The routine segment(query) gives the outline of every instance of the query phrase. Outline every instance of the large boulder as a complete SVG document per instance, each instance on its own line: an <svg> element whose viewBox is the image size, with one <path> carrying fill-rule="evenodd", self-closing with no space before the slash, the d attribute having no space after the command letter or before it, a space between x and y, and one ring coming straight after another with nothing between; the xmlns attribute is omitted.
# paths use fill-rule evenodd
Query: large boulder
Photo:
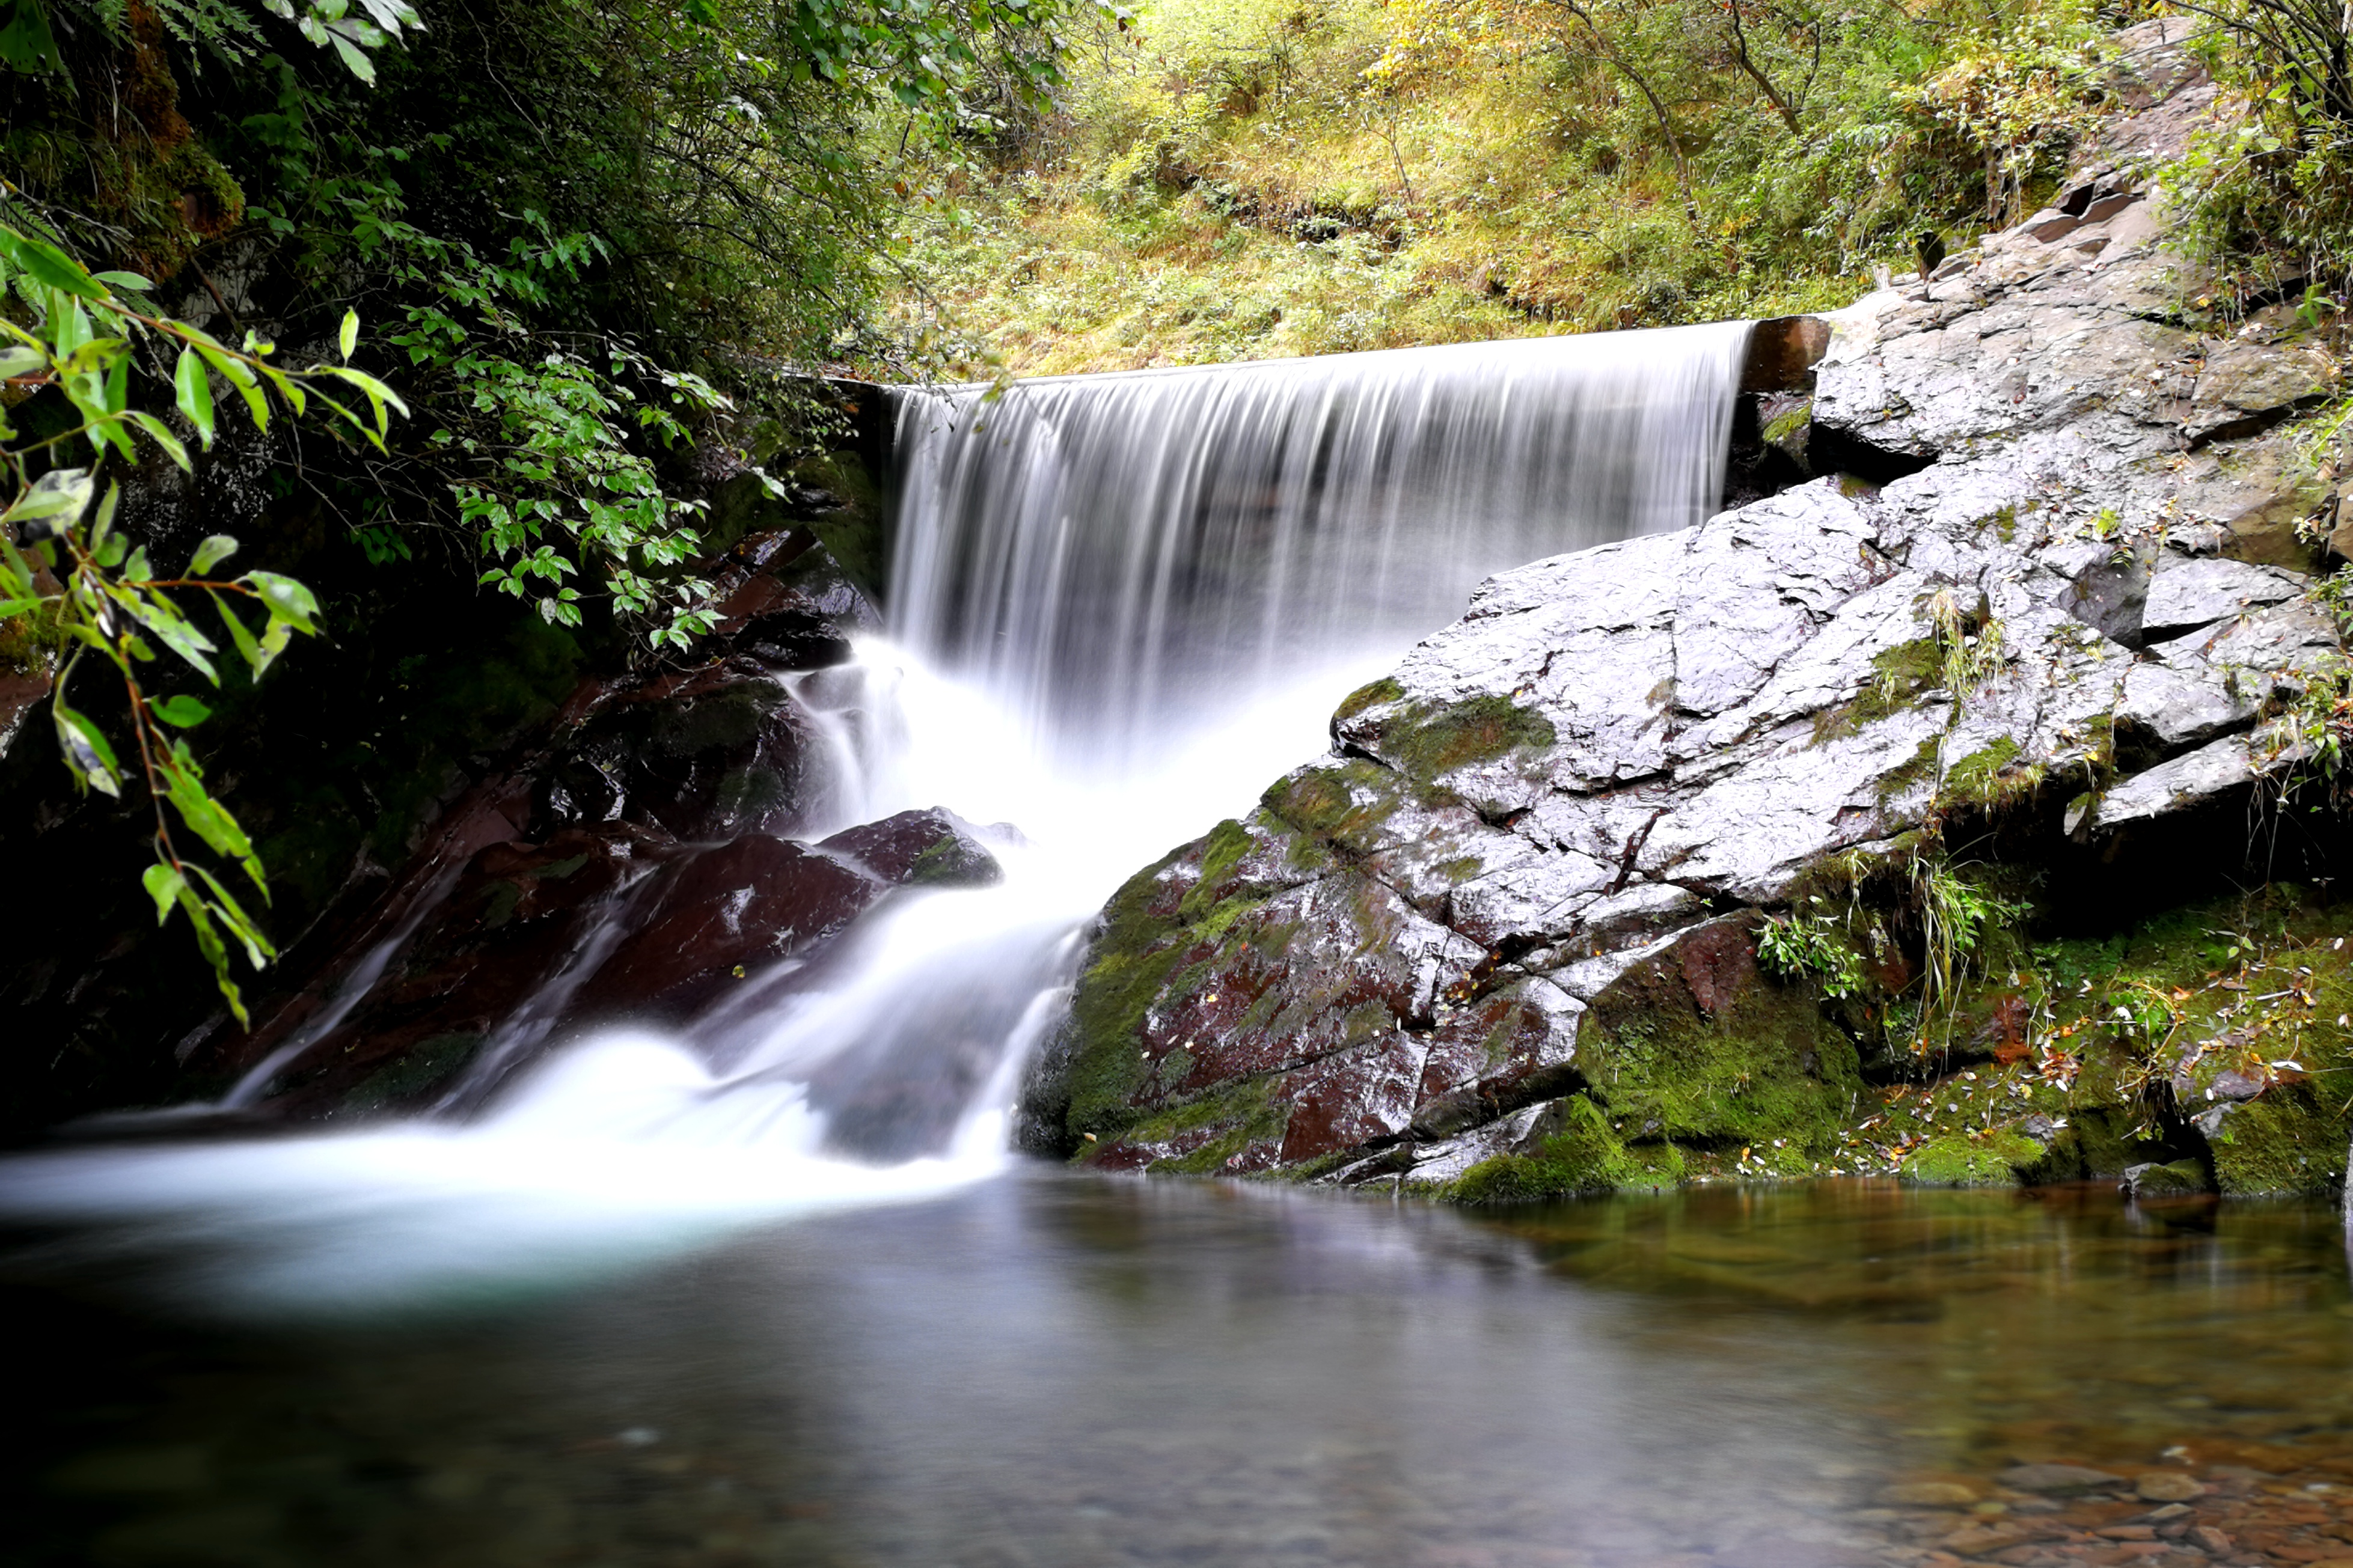
<svg viewBox="0 0 2353 1568"><path fill-rule="evenodd" d="M2200 279L2167 246L2158 198L2126 172L2120 125L2046 213L1832 316L1803 452L1852 460L1884 484L1834 471L1688 529L1532 563L1483 584L1463 616L1337 708L1331 752L1272 784L1254 810L1137 874L1105 909L1065 1026L1031 1079L1028 1123L1036 1142L1104 1166L1401 1180L1489 1197L1679 1178L1694 1150L1725 1172L1800 1173L1854 1163L1869 1140L1862 1057L1894 1027L1862 980L1824 986L1757 966L1763 920L1894 876L1911 887L1965 825L1986 846L2082 868L2118 856L2165 871L2205 819L2302 755L2291 709L2339 645L2334 621L2311 599L2316 554L2287 524L2322 500L2295 419L2337 388L2332 343L2309 331L2211 337L2190 299ZM1924 1133L1881 1154L1956 1181L2062 1158L2054 1118L2036 1138L1988 1117L1966 1136ZM2179 47L2179 25L2136 29L2142 110L2174 141L2211 87ZM2029 1005L2012 991L1946 1026L1946 1057L2025 1052ZM1873 995L1917 995L1918 933L1861 959L1889 970Z"/></svg>

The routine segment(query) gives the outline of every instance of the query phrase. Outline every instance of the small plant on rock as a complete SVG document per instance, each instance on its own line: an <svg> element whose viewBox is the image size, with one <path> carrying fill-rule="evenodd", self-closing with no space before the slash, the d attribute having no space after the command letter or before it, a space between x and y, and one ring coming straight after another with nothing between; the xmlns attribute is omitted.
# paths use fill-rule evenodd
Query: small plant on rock
<svg viewBox="0 0 2353 1568"><path fill-rule="evenodd" d="M1768 917L1757 938L1758 957L1770 973L1786 979L1810 977L1820 982L1826 995L1840 999L1859 994L1866 984L1862 958L1848 937L1842 921L1812 909Z"/></svg>

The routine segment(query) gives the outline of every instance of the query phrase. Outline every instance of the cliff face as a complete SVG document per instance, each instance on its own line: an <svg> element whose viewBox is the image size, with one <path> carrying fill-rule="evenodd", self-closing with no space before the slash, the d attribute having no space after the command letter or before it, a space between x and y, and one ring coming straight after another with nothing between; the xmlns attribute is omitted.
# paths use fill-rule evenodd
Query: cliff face
<svg viewBox="0 0 2353 1568"><path fill-rule="evenodd" d="M2221 337L2201 326L2199 276L2167 246L2160 204L2137 171L2205 110L2213 90L2165 32L2175 21L2132 32L2141 109L2089 154L2052 209L1837 314L1813 395L1767 401L1762 436L1821 476L1691 529L1542 561L1484 584L1461 618L1337 709L1332 753L1274 783L1257 808L1135 876L1108 907L1065 1030L1030 1087L1036 1141L1102 1166L1394 1180L1480 1196L1743 1173L1898 1169L1932 1180L2009 1179L2193 1161L2181 1181L2248 1190L2313 1184L2341 1163L2342 1128L2297 1108L2306 1072L2348 1044L2318 993L2343 979L2326 908L2291 890L2134 934L2135 922L2253 881L2327 872L2333 813L2250 834L2248 810L2309 772L2341 654L2331 589L2314 574L2345 547L2309 411L2336 395L2336 342L2282 306ZM2299 973L2294 1018L2232 1008L2249 963ZM2287 1117L2310 1151L2224 1134L2218 1102L2249 1132ZM2211 924L2261 931L2216 959ZM2257 1033L2299 1031L2262 1067ZM1953 1085L1905 1110L1910 1083Z"/></svg>

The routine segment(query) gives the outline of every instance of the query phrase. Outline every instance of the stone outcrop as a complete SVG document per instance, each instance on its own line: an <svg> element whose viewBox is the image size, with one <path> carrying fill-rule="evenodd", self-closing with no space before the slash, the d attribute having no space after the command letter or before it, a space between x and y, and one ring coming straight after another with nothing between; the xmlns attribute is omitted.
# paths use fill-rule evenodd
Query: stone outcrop
<svg viewBox="0 0 2353 1568"><path fill-rule="evenodd" d="M1763 921L1818 893L1918 874L1962 824L2031 863L2194 859L2201 808L2232 805L2303 754L2288 710L2339 641L2313 589L2319 552L2298 530L2328 499L2292 420L2338 393L2335 342L2274 311L2218 337L2199 312L2200 278L2170 249L2145 167L2212 99L2169 21L2125 35L2140 112L2115 126L2050 210L1836 314L1799 439L1767 434L1820 476L1689 529L1539 562L1488 581L1459 620L1338 707L1331 753L1274 784L1257 808L1135 876L1107 908L1066 1028L1034 1076L1029 1113L1037 1142L1108 1168L1258 1172L1510 1190L1676 1179L1695 1150L1725 1170L1800 1173L1834 1164L1886 1070L1866 1070L1889 1022L1757 969ZM2056 1159L2049 1120L1950 1155L1954 1179ZM1917 937L1867 954L1883 996L1901 999L1927 954ZM2025 1003L1971 1020L1961 1055L2023 1047Z"/></svg>

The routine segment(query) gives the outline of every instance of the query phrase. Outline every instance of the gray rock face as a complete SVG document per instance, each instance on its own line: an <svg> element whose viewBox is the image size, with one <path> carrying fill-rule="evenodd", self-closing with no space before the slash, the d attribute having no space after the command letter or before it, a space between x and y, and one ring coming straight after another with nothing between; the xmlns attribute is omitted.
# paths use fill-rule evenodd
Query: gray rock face
<svg viewBox="0 0 2353 1568"><path fill-rule="evenodd" d="M1103 1164L1246 1170L1308 1164L1343 1179L1443 1180L1546 1133L1545 1094L1593 1071L1591 1022L1624 987L1680 968L1676 1005L1704 1025L1724 965L1754 964L1746 932L1835 857L1888 858L1935 816L1997 814L2014 798L2084 794L2064 829L2096 837L2241 790L2295 757L2293 741L2266 718L2338 640L2307 597L2309 560L2286 526L2317 498L2286 433L2264 434L2333 386L2329 357L2315 345L2204 338L2179 303L2197 284L2164 243L2157 197L2097 163L2048 211L1941 267L1931 282L1880 291L1837 313L1814 399L1814 426L1841 448L1932 460L1883 488L1826 477L1684 530L1543 561L1490 579L1461 618L1344 704L1331 725L1335 752L1274 784L1260 810L1138 877L1116 901L1058 1059L1075 1083L1068 1127ZM2146 129L2121 122L2109 141L2133 152L2180 132L2212 92L2166 24L2137 29ZM1484 1066L1444 1041L1461 1016L1491 1006ZM1229 867L1285 868L1279 890L1251 891ZM1215 1095L1238 1096L1228 1112L1194 1114Z"/></svg>
<svg viewBox="0 0 2353 1568"><path fill-rule="evenodd" d="M2147 641L2161 641L2238 615L2253 606L2266 605L2301 597L2310 584L2297 574L2243 562L2216 558L2189 559L2168 553L2158 565L2148 587L2142 621L2142 635Z"/></svg>

